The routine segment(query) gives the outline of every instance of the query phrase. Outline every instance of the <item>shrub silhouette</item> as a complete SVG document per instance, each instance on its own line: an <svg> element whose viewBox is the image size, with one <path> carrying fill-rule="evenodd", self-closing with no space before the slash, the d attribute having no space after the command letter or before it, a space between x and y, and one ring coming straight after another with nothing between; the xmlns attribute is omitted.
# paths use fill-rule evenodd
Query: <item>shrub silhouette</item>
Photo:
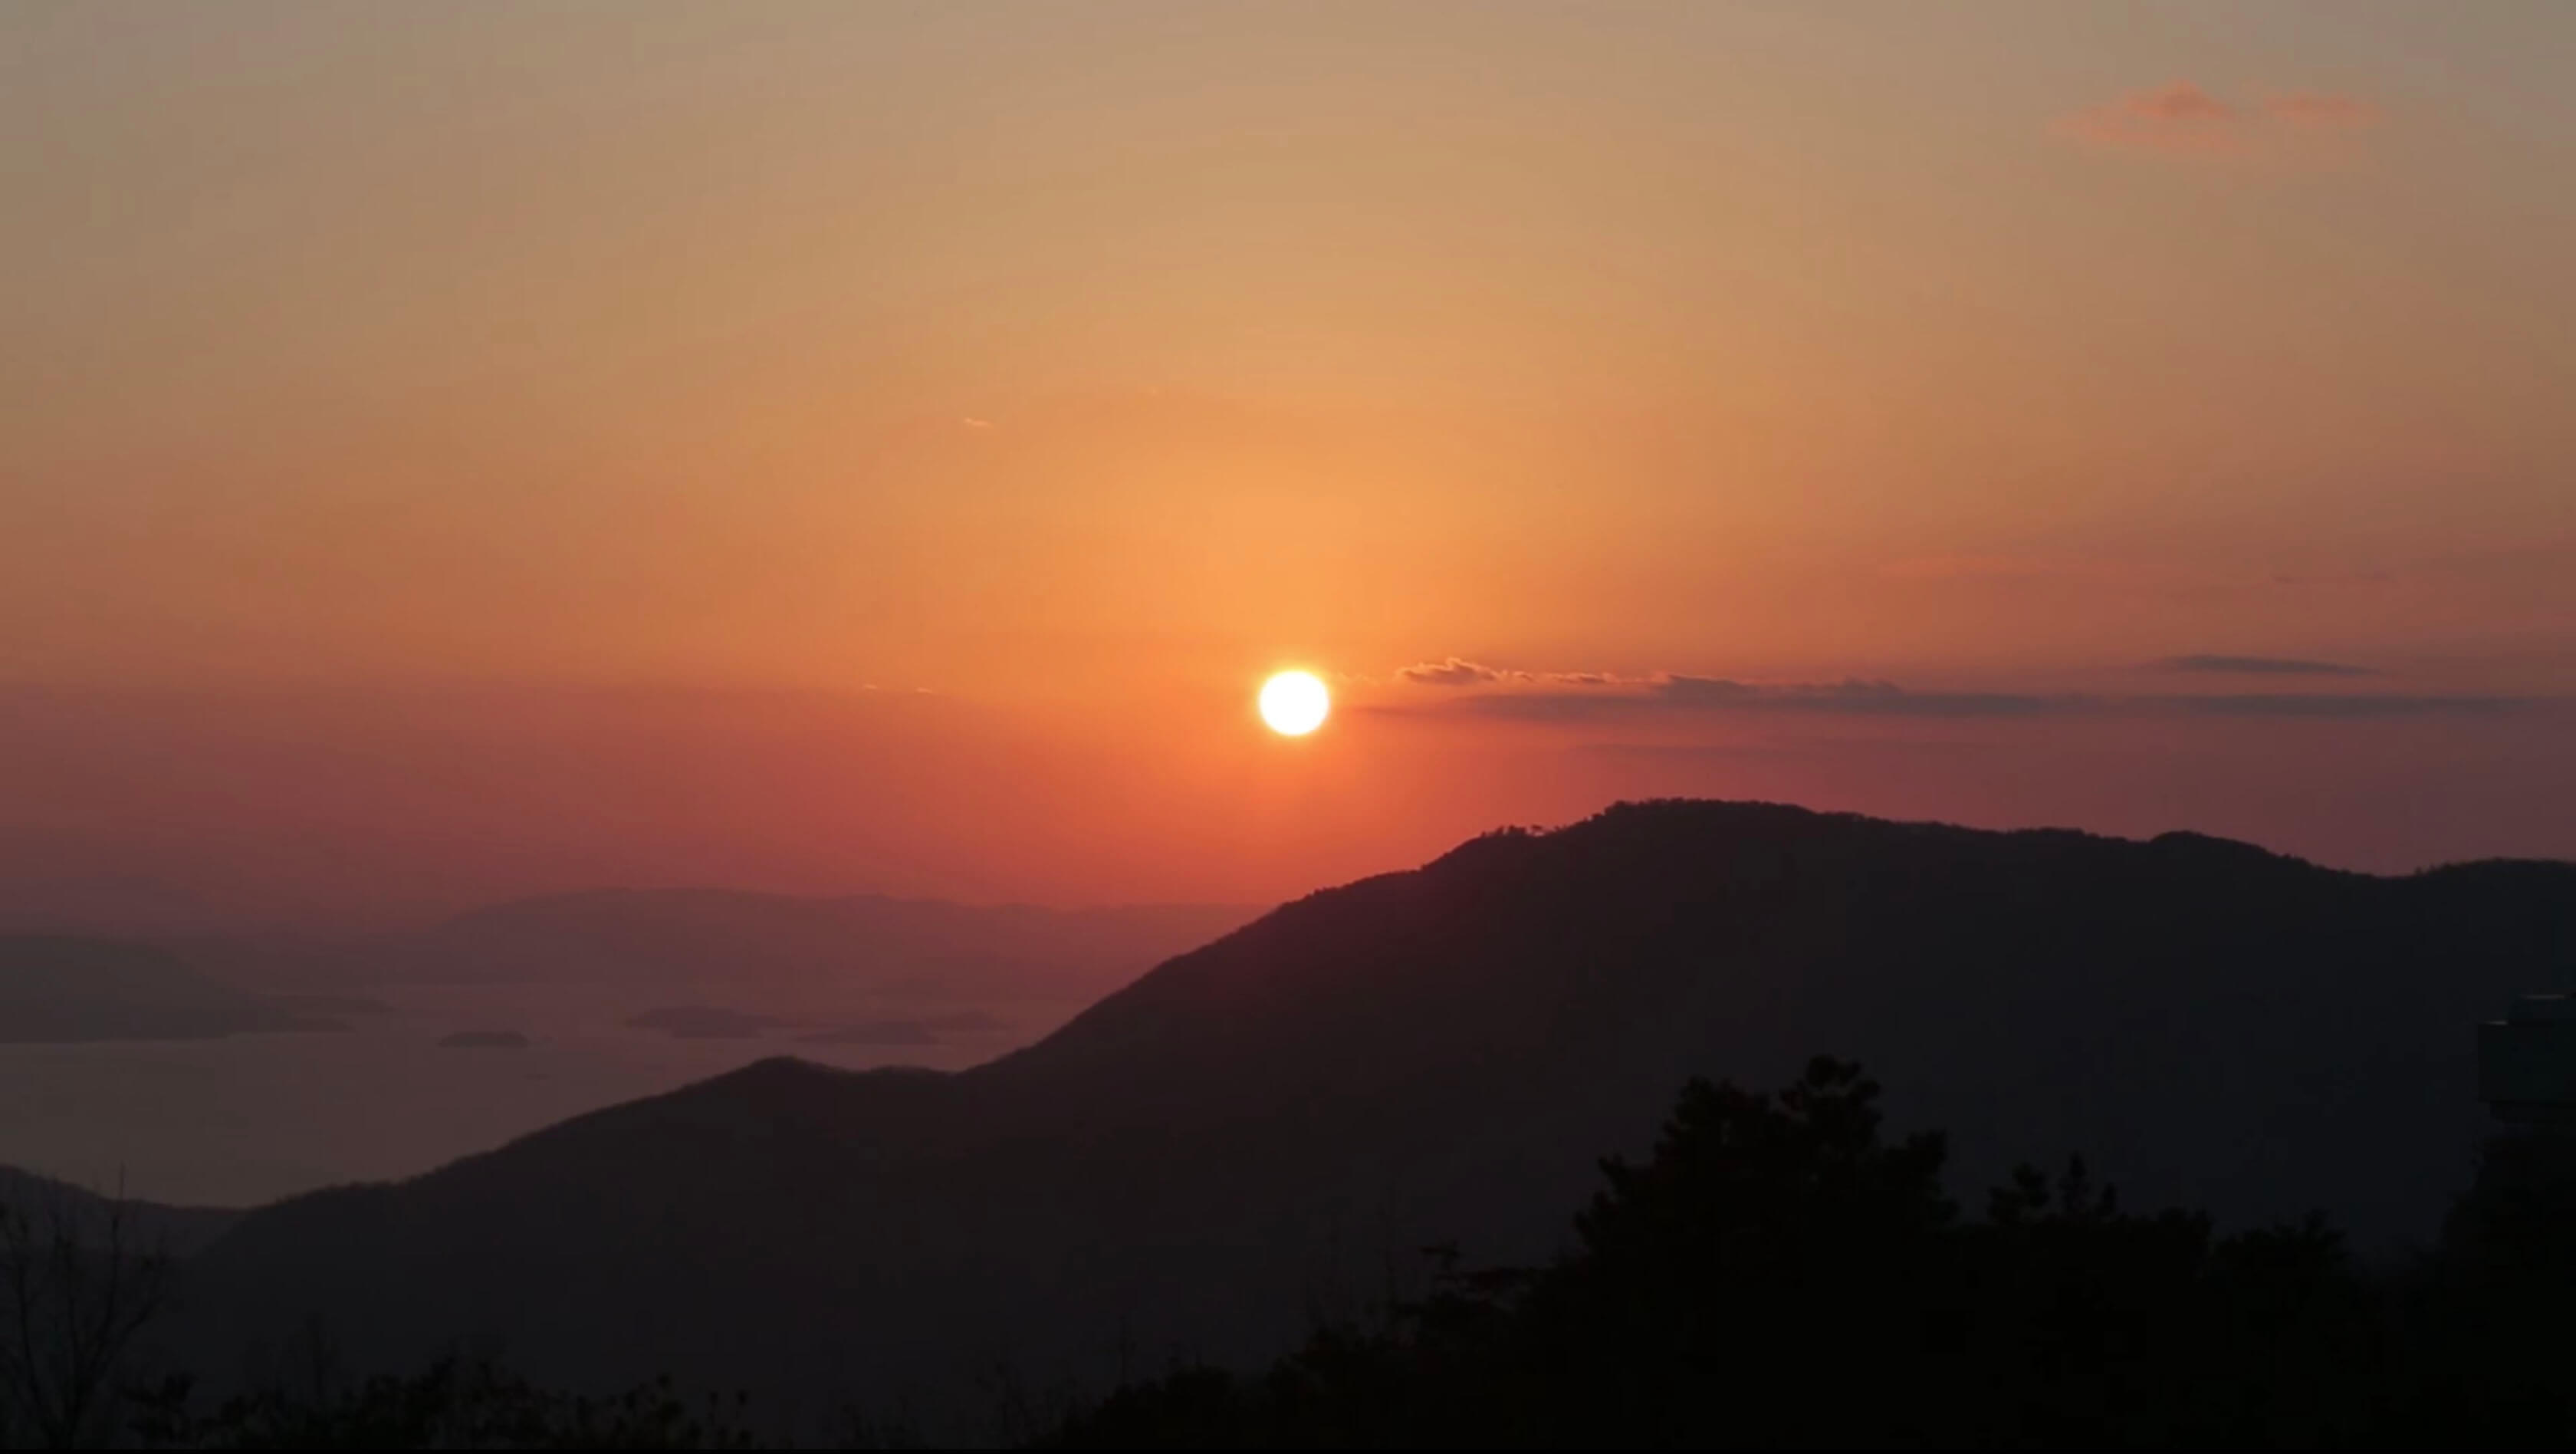
<svg viewBox="0 0 2576 1454"><path fill-rule="evenodd" d="M1601 1188L1573 1220L1568 1251L1546 1268L1473 1268L1454 1246L1432 1247L1428 1294L1392 1307L1379 1327L1330 1326L1258 1376L1193 1365L1117 1390L1037 1441L1044 1447L2071 1446L2564 1445L2576 1436L2576 1318L2576 1138L2510 1136L2492 1143L2436 1254L2411 1267L2366 1273L2323 1217L2221 1237L2202 1213L2132 1211L2077 1158L2052 1177L2022 1166L1970 1221L1943 1194L1941 1135L1885 1136L1877 1087L1855 1065L1821 1057L1776 1094L1691 1081L1644 1162L1603 1161ZM138 1399L124 1434L132 1442L199 1447L743 1447L754 1424L739 1402L690 1403L663 1381L604 1402L546 1390L492 1365L448 1360L420 1374L242 1394L200 1411L180 1380ZM853 1438L896 1443L906 1430L853 1424Z"/></svg>
<svg viewBox="0 0 2576 1454"><path fill-rule="evenodd" d="M665 1377L608 1399L595 1399L548 1390L486 1360L445 1358L412 1376L381 1375L298 1390L272 1386L226 1398L208 1412L193 1411L187 1382L180 1379L140 1396L142 1412L135 1429L136 1442L167 1447L230 1449L477 1448L727 1449L756 1447L742 1425L742 1402L709 1397L693 1408Z"/></svg>
<svg viewBox="0 0 2576 1454"><path fill-rule="evenodd" d="M0 1205L0 1447L30 1442L57 1449L107 1442L116 1429L129 1352L139 1334L167 1308L171 1260L140 1235L125 1197L83 1199L64 1186L39 1189L25 1206Z"/></svg>
<svg viewBox="0 0 2576 1454"><path fill-rule="evenodd" d="M2199 1214L2132 1215L2077 1159L2053 1180L2025 1166L1971 1224L1942 1193L1943 1138L1882 1136L1878 1086L1852 1064L1819 1057L1795 1083L1770 1096L1697 1080L1685 1087L1649 1161L1603 1163L1604 1186L1575 1221L1575 1249L1543 1271L1461 1273L1447 1248L1431 1294L1371 1334L1327 1330L1259 1380L1196 1367L1116 1394L1060 1432L1059 1445L1771 1446L1968 1444L2031 1447L2350 1442L2396 1426L2379 1391L2391 1337L2381 1303L2322 1220L2219 1239Z"/></svg>

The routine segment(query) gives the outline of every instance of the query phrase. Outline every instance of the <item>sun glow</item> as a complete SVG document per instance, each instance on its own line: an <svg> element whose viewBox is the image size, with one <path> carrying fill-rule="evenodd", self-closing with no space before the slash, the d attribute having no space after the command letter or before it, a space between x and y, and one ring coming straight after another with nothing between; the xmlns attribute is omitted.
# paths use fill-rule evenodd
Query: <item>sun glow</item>
<svg viewBox="0 0 2576 1454"><path fill-rule="evenodd" d="M1275 732L1289 736L1302 736L1312 732L1323 723L1330 711L1330 694L1324 683L1313 674L1301 670L1274 674L1263 685L1258 698L1259 711L1265 723Z"/></svg>

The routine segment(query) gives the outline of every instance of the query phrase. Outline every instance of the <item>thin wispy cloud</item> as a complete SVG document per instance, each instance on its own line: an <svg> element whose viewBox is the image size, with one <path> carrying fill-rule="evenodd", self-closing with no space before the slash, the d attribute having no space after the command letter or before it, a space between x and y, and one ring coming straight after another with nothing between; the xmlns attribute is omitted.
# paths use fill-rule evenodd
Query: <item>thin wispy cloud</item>
<svg viewBox="0 0 2576 1454"><path fill-rule="evenodd" d="M2177 81L2160 88L2132 94L2121 103L2121 109L2128 114L2160 122L2233 121L2239 112L2192 83Z"/></svg>
<svg viewBox="0 0 2576 1454"><path fill-rule="evenodd" d="M2344 93L2302 90L2277 93L2254 103L2233 103L2190 81L2178 79L2160 86L2136 91L2060 118L2054 129L2083 145L2105 149L2181 157L2245 157L2280 153L2303 136L2352 131L2375 124L2380 110L2365 99Z"/></svg>
<svg viewBox="0 0 2576 1454"><path fill-rule="evenodd" d="M2133 92L2114 101L2088 108L2061 120L2059 129L2081 141L2101 147L2174 153L2213 153L2235 150L2243 144L2240 112L2189 81L2176 81L2157 88Z"/></svg>
<svg viewBox="0 0 2576 1454"><path fill-rule="evenodd" d="M2215 654L2189 654L2164 658L2153 664L2158 668L2169 672L2274 676L2311 676L2350 677L2376 675L2372 669L2353 665L2305 659Z"/></svg>
<svg viewBox="0 0 2576 1454"><path fill-rule="evenodd" d="M1625 679L1644 683L1652 678L1624 679L1608 673L1576 672L1539 672L1490 666L1453 656L1438 662L1419 663L1399 669L1396 674L1399 681L1417 685L1440 687L1468 687L1504 684L1521 686L1544 685L1575 687L1618 685Z"/></svg>
<svg viewBox="0 0 2576 1454"><path fill-rule="evenodd" d="M1984 692L1915 692L1884 681L1856 680L1816 683L1752 683L1717 677L1669 674L1604 690L1545 690L1478 693L1453 703L1450 709L1466 715L1521 720L1582 720L1656 714L1738 712L1810 712L1870 716L2027 716L2055 710L2061 699L2038 695Z"/></svg>
<svg viewBox="0 0 2576 1454"><path fill-rule="evenodd" d="M2438 716L2496 716L2549 705L2547 699L2514 696L2315 693L2241 693L2142 699L2202 716L2353 719Z"/></svg>
<svg viewBox="0 0 2576 1454"><path fill-rule="evenodd" d="M1422 663L1402 668L1396 673L1400 680L1419 685L1450 687L1482 685L1505 681L1511 674L1499 669L1453 656L1436 663Z"/></svg>
<svg viewBox="0 0 2576 1454"><path fill-rule="evenodd" d="M1456 671L1439 684L1470 688L1435 704L1385 704L1369 710L1396 715L1465 717L1528 722L1581 722L1730 713L1788 713L1853 717L1983 719L2095 716L2177 716L2351 720L2441 716L2490 716L2551 705L2550 699L2496 695L2292 692L2127 694L1917 690L1882 680L1770 683L1685 674L1623 679L1600 673L1558 674L1557 681L1583 681L1582 686L1524 685L1513 674L1486 668L1493 675L1475 678ZM2172 658L2227 663L2211 669L2249 674L2334 676L2367 674L2363 669L2283 658Z"/></svg>

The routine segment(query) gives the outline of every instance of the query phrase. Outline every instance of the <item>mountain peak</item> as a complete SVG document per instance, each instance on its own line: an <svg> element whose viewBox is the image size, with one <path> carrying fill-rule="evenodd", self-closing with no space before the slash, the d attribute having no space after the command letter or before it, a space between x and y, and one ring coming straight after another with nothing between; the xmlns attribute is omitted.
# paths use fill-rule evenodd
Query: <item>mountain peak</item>
<svg viewBox="0 0 2576 1454"><path fill-rule="evenodd" d="M710 1384L849 1390L854 1366L887 1391L962 1376L1002 1335L1069 1368L1119 1327L1148 1347L1186 1339L1212 1357L1275 1352L1318 1280L1362 1287L1404 1249L1454 1240L1480 1260L1545 1260L1608 1154L1638 1153L1687 1077L1782 1084L1819 1051L1862 1061L1918 1127L1949 1130L1955 1193L1972 1197L2022 1164L2085 1154L2138 1206L2200 1206L2236 1226L2332 1207L2364 1246L2429 1234L2481 1131L2467 1027L2522 990L2553 984L2576 927L2568 870L2373 878L2189 835L2145 843L2056 830L1992 832L1755 803L1627 803L1563 829L1485 834L1423 866L1318 892L1166 962L1029 1050L956 1074L841 1072L781 1057L648 1101L599 1112L403 1185L256 1212L204 1256L195 1297L223 1312L207 1346L230 1349L320 1315L350 1338L352 1357L417 1358L459 1335L502 1335L549 1375L615 1384L670 1368Z"/></svg>

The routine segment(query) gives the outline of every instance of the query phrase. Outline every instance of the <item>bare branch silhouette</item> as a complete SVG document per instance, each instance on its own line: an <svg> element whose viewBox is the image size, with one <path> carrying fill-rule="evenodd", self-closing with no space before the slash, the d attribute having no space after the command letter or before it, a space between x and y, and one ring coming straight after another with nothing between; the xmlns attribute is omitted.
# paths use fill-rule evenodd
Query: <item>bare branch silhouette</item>
<svg viewBox="0 0 2576 1454"><path fill-rule="evenodd" d="M168 1307L171 1263L161 1248L140 1246L134 1217L121 1180L115 1195L92 1200L56 1184L35 1193L26 1205L0 1205L0 1439L64 1448L111 1440L121 1372L135 1338Z"/></svg>

